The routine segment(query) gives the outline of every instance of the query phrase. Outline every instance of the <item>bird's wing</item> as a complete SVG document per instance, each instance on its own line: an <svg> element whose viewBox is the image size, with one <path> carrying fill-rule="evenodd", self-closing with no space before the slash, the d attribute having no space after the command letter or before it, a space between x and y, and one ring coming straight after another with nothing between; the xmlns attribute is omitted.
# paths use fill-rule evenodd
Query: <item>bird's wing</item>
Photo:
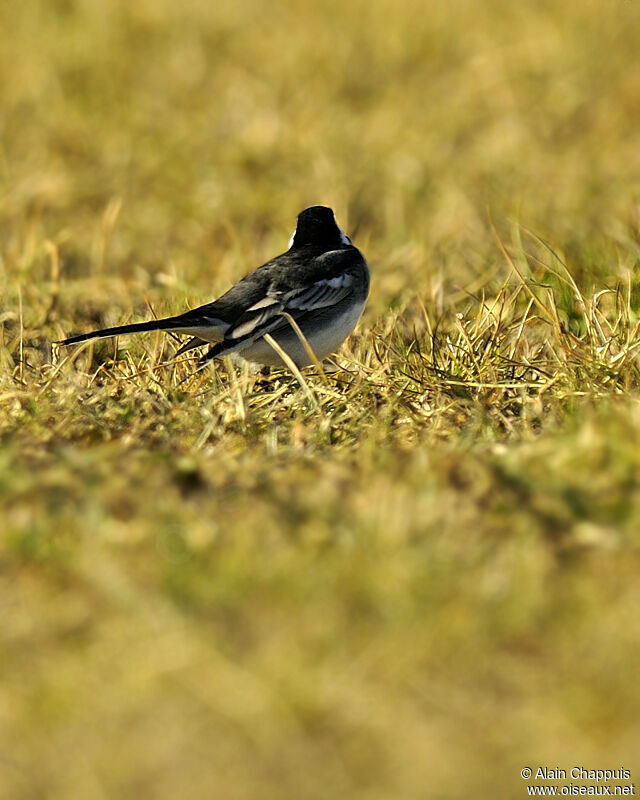
<svg viewBox="0 0 640 800"><path fill-rule="evenodd" d="M265 296L244 311L225 333L225 340L254 339L264 334L289 325L283 315L288 313L295 318L318 309L330 307L338 303L352 292L353 276L347 273L343 273L334 277L321 279L305 286L294 289L278 289L276 284L270 286Z"/></svg>
<svg viewBox="0 0 640 800"><path fill-rule="evenodd" d="M284 311L291 313L329 306L347 296L353 278L349 268L353 266L355 248L350 248L324 252L319 254L302 250L296 254L285 253L264 264L249 274L214 301L186 312L175 318L176 325L193 334L202 337L198 327L215 327L221 337L237 339L258 331L275 316Z"/></svg>

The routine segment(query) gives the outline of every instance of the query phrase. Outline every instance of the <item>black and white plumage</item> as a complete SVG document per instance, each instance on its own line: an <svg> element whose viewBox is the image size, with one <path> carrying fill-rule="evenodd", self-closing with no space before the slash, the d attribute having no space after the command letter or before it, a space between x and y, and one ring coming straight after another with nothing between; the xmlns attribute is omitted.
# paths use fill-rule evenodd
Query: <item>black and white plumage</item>
<svg viewBox="0 0 640 800"><path fill-rule="evenodd" d="M92 339L156 330L187 334L193 336L177 353L212 344L202 361L236 353L249 361L271 366L282 366L282 359L263 337L269 333L299 368L312 362L303 344L285 314L289 314L296 322L317 358L321 360L337 350L354 329L364 309L369 292L370 276L366 260L339 226L331 208L316 206L301 211L287 251L251 272L215 301L176 316L104 329L69 337L59 344L68 345Z"/></svg>

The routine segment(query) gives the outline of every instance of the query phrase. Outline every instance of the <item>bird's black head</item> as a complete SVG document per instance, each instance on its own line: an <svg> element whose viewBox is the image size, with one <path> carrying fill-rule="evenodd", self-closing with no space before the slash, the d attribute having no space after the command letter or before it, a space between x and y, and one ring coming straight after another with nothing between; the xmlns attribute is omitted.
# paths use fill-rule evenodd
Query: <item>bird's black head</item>
<svg viewBox="0 0 640 800"><path fill-rule="evenodd" d="M320 248L325 251L351 246L351 242L337 222L334 213L330 208L322 206L315 206L304 209L298 216L296 231L290 240L290 248L309 246Z"/></svg>

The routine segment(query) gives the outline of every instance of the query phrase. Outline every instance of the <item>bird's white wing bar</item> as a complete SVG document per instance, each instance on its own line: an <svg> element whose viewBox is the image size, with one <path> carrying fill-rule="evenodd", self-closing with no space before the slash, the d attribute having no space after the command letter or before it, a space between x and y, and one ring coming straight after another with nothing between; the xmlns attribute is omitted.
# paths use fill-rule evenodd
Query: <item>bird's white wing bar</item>
<svg viewBox="0 0 640 800"><path fill-rule="evenodd" d="M284 307L282 301L276 297L269 296L267 295L244 312L237 322L227 334L229 338L236 339L246 337L257 331L271 319L281 313Z"/></svg>

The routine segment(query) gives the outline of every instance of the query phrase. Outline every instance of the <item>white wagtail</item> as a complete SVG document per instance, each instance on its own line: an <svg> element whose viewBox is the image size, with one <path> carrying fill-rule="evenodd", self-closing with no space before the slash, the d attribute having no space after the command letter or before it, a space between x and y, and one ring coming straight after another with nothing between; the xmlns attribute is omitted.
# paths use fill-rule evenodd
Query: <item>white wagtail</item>
<svg viewBox="0 0 640 800"><path fill-rule="evenodd" d="M321 360L337 350L354 329L362 313L369 293L370 277L366 260L339 226L332 210L322 206L314 206L301 211L287 251L249 273L217 300L173 317L113 327L73 336L59 343L67 345L91 339L157 330L187 334L193 337L178 350L177 354L213 343L201 362L235 353L249 361L269 366L282 366L282 359L264 337L268 333L299 368L312 362L310 355L286 315L295 320L317 359Z"/></svg>

